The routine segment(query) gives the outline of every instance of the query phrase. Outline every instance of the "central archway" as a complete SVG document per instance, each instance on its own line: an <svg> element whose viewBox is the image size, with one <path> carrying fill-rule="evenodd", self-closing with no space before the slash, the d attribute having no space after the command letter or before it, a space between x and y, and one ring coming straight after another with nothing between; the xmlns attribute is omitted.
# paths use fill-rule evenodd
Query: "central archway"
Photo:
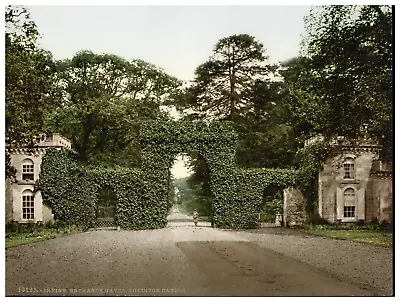
<svg viewBox="0 0 400 302"><path fill-rule="evenodd" d="M143 125L141 132L143 190L144 204L155 203L159 205L148 210L153 217L159 217L161 225L165 226L168 213L168 184L169 174L175 158L178 154L196 151L204 158L209 169L210 185L212 193L213 220L216 227L225 228L256 228L259 224L259 211L262 200L263 188L269 185L287 186L295 183L295 170L247 169L236 167L236 157L237 135L231 123L215 123L179 121L172 121L170 122L150 122ZM157 213L162 215L152 215Z"/></svg>
<svg viewBox="0 0 400 302"><path fill-rule="evenodd" d="M197 152L204 159L209 170L209 174L214 205L215 200L222 197L221 185L216 185L222 183L221 174L223 170L222 177L234 173L235 165L235 155L237 136L232 126L227 123L213 123L207 124L203 122L174 122L150 122L141 126L142 166L142 173L144 184L143 189L144 203L151 203L152 199L156 198L158 203L157 208L152 209L150 215L155 216L159 216L153 211L160 211L163 221L159 221L162 225L166 225L168 210L167 198L168 194L168 183L170 170L176 156L182 153L186 153Z"/></svg>

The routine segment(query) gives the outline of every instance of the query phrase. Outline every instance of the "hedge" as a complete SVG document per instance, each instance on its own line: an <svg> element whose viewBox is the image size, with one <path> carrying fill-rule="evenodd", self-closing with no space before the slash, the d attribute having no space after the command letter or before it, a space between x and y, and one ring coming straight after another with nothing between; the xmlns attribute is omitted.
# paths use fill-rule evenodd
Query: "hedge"
<svg viewBox="0 0 400 302"><path fill-rule="evenodd" d="M117 195L116 220L118 225L127 229L149 229L165 227L167 223L168 207L168 185L171 168L177 155L184 152L198 151L205 160L209 168L213 205L213 216L214 226L221 228L254 228L258 226L263 190L269 186L293 186L306 179L304 174L295 169L244 169L236 165L236 155L237 135L232 125L228 122L214 122L210 123L200 122L177 121L163 122L150 121L141 125L140 141L142 148L142 169L114 169L86 168L78 165L74 151L68 150L49 150L44 157L41 170L39 186L45 201L52 207L55 218L73 223L91 226L94 222L99 191L102 187L111 186Z"/></svg>

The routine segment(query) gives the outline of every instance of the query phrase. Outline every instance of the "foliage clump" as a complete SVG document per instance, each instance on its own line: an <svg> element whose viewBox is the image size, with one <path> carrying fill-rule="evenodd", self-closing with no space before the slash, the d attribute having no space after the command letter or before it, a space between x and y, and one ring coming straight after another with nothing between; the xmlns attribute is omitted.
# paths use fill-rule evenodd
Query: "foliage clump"
<svg viewBox="0 0 400 302"><path fill-rule="evenodd" d="M96 187L92 185L92 180L83 167L79 166L76 161L76 153L71 150L58 150L52 149L47 152L43 159L39 180L39 186L45 203L52 208L55 220L67 221L71 224L92 226L95 218L95 210L96 202L95 198L96 192Z"/></svg>
<svg viewBox="0 0 400 302"><path fill-rule="evenodd" d="M318 201L318 176L323 166L322 165L325 159L329 152L330 148L328 143L324 141L320 141L299 150L296 155L296 165L298 169L298 185L301 189L307 201L307 212L311 215L312 219L316 218L314 214L315 214L315 207Z"/></svg>

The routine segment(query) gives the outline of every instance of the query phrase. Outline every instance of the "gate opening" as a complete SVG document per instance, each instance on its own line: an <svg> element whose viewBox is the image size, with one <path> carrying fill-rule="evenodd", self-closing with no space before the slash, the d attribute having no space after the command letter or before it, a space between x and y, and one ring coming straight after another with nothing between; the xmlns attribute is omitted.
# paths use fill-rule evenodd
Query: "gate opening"
<svg viewBox="0 0 400 302"><path fill-rule="evenodd" d="M272 223L276 226L281 226L283 218L283 188L275 186L270 186L265 188L263 192L263 200L260 211L260 223L265 223L272 224Z"/></svg>
<svg viewBox="0 0 400 302"><path fill-rule="evenodd" d="M212 198L209 179L209 173L207 165L203 157L197 152L192 152L190 153L180 153L175 159L173 167L171 169L171 181L173 183L170 187L170 201L171 207L168 219L169 223L174 221L187 222L193 224L193 216L194 210L197 210L199 225L209 225L212 219Z"/></svg>
<svg viewBox="0 0 400 302"><path fill-rule="evenodd" d="M110 186L105 186L99 190L97 207L96 210L96 216L95 227L99 228L116 227L116 211L117 197L112 187Z"/></svg>

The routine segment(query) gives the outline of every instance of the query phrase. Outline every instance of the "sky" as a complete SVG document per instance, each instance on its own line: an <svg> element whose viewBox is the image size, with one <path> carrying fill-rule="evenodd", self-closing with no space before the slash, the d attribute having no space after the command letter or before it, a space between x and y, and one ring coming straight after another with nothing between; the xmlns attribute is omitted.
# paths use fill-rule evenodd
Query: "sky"
<svg viewBox="0 0 400 302"><path fill-rule="evenodd" d="M211 55L214 46L219 39L235 34L245 33L253 36L264 45L270 63L277 63L299 55L301 36L304 32L304 17L309 13L311 6L303 5L299 6L289 5L282 6L270 5L247 6L243 5L195 6L143 6L77 5L65 6L44 4L46 5L27 5L41 35L40 44L43 48L50 51L56 59L72 58L75 53L81 50L89 50L95 53L111 53L127 59L141 59L162 68L165 72L187 82L193 79L196 67L206 61ZM177 178L186 176L189 172L181 159L176 161L171 173Z"/></svg>
<svg viewBox="0 0 400 302"><path fill-rule="evenodd" d="M286 60L297 55L299 51L299 46L304 28L303 17L308 14L311 6L234 6L230 5L220 6L77 6L62 6L34 5L29 7L31 14L31 18L35 21L42 36L40 43L42 47L52 52L56 59L70 58L77 52L84 49L90 50L96 53L111 53L127 59L141 59L162 68L169 74L183 80L193 80L194 71L196 67L207 60L212 53L212 49L219 39L235 34L246 33L253 36L264 45L267 54L270 58L270 63L275 63Z"/></svg>
<svg viewBox="0 0 400 302"><path fill-rule="evenodd" d="M185 177L194 172L190 170L190 169L185 166L185 158L187 161L187 156L183 155L178 155L171 170L172 175L177 179Z"/></svg>

